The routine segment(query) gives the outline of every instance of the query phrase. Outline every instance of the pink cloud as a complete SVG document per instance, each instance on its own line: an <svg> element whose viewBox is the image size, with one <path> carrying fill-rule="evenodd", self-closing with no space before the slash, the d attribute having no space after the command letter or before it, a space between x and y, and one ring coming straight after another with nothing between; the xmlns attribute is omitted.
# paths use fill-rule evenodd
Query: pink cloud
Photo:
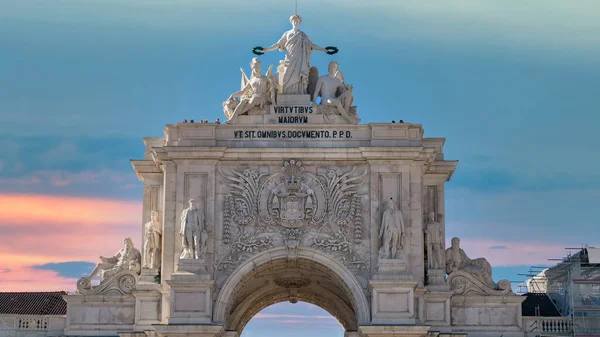
<svg viewBox="0 0 600 337"><path fill-rule="evenodd" d="M0 291L9 291L13 292L26 291L75 291L77 279L61 277L55 271L35 269L23 266L15 266L9 272L3 273L1 278L0 276ZM4 258L0 255L0 259L4 260Z"/></svg>
<svg viewBox="0 0 600 337"><path fill-rule="evenodd" d="M0 243L0 269L10 271L1 275L0 291L26 291L71 290L77 280L60 277L53 271L31 269L30 266L39 265L52 262L79 261L96 262L99 255L112 255L123 246L123 237L132 237L138 249L141 245L141 203L118 200L91 198L81 198L41 195L20 195L0 194L0 202L4 210L0 214Z"/></svg>
<svg viewBox="0 0 600 337"><path fill-rule="evenodd" d="M42 170L31 173L33 174L26 175L16 178L4 179L0 179L0 183L15 184L23 185L36 184L47 182L56 187L65 187L73 184L86 183L96 184L109 181L115 183L120 183L129 179L118 172L106 169L100 169L102 170L94 171L90 170L78 172L73 172L61 170ZM138 185L130 184L136 186Z"/></svg>
<svg viewBox="0 0 600 337"><path fill-rule="evenodd" d="M3 210L0 214L0 223L18 224L24 226L39 229L41 223L74 223L91 229L100 224L108 224L112 225L133 222L137 223L140 219L141 203L137 202L96 198L86 198L40 195L12 194L0 194L0 204L3 205Z"/></svg>
<svg viewBox="0 0 600 337"><path fill-rule="evenodd" d="M549 263L548 259L562 257L565 253L564 244L549 243L545 243L538 241L527 241L523 242L519 241L494 240L490 239L466 238L460 240L460 246L470 258L484 257L489 261L492 266L536 265ZM447 245L449 248L451 238L447 238Z"/></svg>

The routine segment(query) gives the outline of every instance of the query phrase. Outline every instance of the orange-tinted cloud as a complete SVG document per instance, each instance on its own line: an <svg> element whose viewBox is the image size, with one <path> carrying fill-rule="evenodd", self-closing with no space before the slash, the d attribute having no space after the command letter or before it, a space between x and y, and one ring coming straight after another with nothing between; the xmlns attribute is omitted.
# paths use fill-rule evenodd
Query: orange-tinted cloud
<svg viewBox="0 0 600 337"><path fill-rule="evenodd" d="M30 227L39 228L39 223L75 223L86 226L102 224L107 225L121 224L125 222L140 222L141 203L137 202L95 198L86 198L59 196L16 194L0 194L0 205L2 205L2 212L0 212L0 223L7 223Z"/></svg>
<svg viewBox="0 0 600 337"><path fill-rule="evenodd" d="M0 278L0 291L29 291L74 290L76 279L60 277L56 272L29 268L28 267L52 262L81 261L96 262L99 255L110 256L123 246L123 237L132 237L139 250L141 234L141 202L93 198L82 198L44 195L0 194L0 204L2 208L0 215L0 258L0 270L4 271Z"/></svg>

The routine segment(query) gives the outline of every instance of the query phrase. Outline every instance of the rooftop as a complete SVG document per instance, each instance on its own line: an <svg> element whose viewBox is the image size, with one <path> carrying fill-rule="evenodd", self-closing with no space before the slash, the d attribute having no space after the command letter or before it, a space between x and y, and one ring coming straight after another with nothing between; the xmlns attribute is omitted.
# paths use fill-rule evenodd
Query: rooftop
<svg viewBox="0 0 600 337"><path fill-rule="evenodd" d="M66 315L67 308L67 304L62 296L68 293L64 291L57 292L0 292L0 314L25 315Z"/></svg>
<svg viewBox="0 0 600 337"><path fill-rule="evenodd" d="M526 296L526 300L521 303L522 309L522 316L536 316L536 308L539 307L539 315L545 317L557 317L562 316L551 299L546 293L528 293L521 296Z"/></svg>

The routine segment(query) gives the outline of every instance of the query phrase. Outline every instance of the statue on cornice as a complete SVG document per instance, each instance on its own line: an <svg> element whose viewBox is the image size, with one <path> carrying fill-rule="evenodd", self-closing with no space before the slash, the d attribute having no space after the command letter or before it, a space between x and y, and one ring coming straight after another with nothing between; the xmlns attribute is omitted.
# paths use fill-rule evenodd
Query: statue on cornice
<svg viewBox="0 0 600 337"><path fill-rule="evenodd" d="M266 105L275 103L275 95L276 85L273 81L273 77L271 73L271 65L265 75L261 75L261 68L262 64L255 56L250 63L252 71L250 79L248 79L242 68L242 81L241 90L230 95L230 97L223 103L224 113L228 120L231 120L237 116L244 114L262 114Z"/></svg>
<svg viewBox="0 0 600 337"><path fill-rule="evenodd" d="M323 51L329 54L332 53L328 49L320 47L313 43L306 34L298 28L303 19L296 14L291 16L289 20L292 25L292 29L285 32L278 42L266 49L260 48L263 53L273 51L277 49L280 51L285 51L285 69L282 80L282 94L307 94L310 70L310 55L313 50Z"/></svg>
<svg viewBox="0 0 600 337"><path fill-rule="evenodd" d="M312 101L316 103L318 96L322 97L319 106L319 110L327 119L334 115L340 115L349 123L356 124L360 121L356 112L356 107L352 106L354 100L352 91L354 86L344 83L344 76L339 70L339 64L335 61L331 61L328 66L329 75L321 76L318 80L313 94Z"/></svg>
<svg viewBox="0 0 600 337"><path fill-rule="evenodd" d="M497 286L492 278L492 268L488 261L484 258L470 259L460 247L460 240L457 236L451 239L451 247L447 249L445 253L446 259L446 271L449 276L456 271L462 271L468 273L488 286L495 289Z"/></svg>
<svg viewBox="0 0 600 337"><path fill-rule="evenodd" d="M124 238L124 247L111 257L106 257L100 256L100 261L86 279L91 280L102 270L101 279L101 284L107 279L120 272L126 270L131 270L138 274L140 273L141 265L141 255L138 249L135 248L132 238Z"/></svg>

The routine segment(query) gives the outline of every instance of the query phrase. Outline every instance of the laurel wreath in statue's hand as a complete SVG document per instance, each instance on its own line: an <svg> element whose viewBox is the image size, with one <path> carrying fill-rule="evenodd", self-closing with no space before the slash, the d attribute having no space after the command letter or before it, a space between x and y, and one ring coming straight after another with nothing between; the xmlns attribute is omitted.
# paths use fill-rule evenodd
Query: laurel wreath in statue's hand
<svg viewBox="0 0 600 337"><path fill-rule="evenodd" d="M252 49L252 53L256 55L260 55L259 56L264 54L263 49L264 51L264 48L260 46L257 46Z"/></svg>
<svg viewBox="0 0 600 337"><path fill-rule="evenodd" d="M339 49L337 47L333 46L327 46L326 48L325 46L326 52L326 54L330 55L334 55L334 54L338 53Z"/></svg>

